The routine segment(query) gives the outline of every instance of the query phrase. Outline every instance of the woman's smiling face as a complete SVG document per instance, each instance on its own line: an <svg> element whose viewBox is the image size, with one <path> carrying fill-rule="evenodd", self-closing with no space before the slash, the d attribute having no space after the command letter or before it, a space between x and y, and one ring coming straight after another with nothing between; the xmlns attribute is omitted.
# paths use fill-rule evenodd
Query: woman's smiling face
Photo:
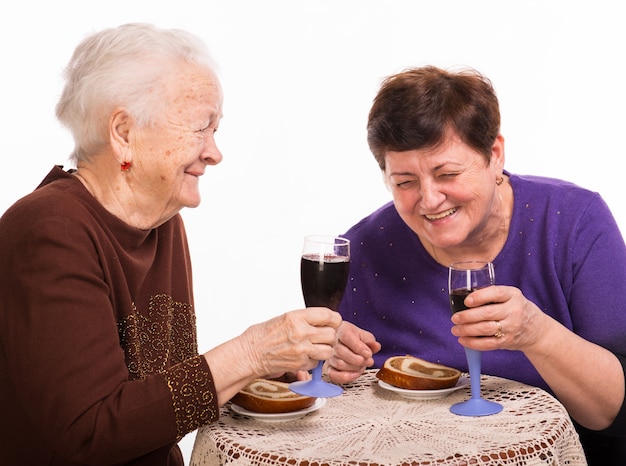
<svg viewBox="0 0 626 466"><path fill-rule="evenodd" d="M503 163L503 140L499 136L494 144L491 161L487 162L485 157L462 142L453 134L440 146L429 149L404 151L400 152L388 151L385 157L386 166L385 173L386 181L392 192L395 206L400 216L422 241L426 241L436 248L444 250L469 247L476 243L498 225L493 225L494 199L496 195L496 178L501 176Z"/></svg>
<svg viewBox="0 0 626 466"><path fill-rule="evenodd" d="M222 114L222 91L216 76L208 70L184 63L167 81L165 96L166 102L164 115L154 125L137 129L129 139L129 149L132 154L132 168L130 174L134 177L133 195L140 205L151 205L150 209L164 221L184 207L196 207L200 202L200 196L198 182L207 165L214 165L222 161L222 155L216 145L214 137Z"/></svg>

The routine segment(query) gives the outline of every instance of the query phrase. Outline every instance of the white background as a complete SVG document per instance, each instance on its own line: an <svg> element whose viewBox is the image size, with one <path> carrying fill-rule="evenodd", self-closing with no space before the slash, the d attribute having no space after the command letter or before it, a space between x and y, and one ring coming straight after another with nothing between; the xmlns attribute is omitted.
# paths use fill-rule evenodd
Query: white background
<svg viewBox="0 0 626 466"><path fill-rule="evenodd" d="M199 208L184 211L193 257L200 350L205 350L243 331L248 325L302 305L298 273L302 235L316 233L340 233L390 198L366 143L365 125L368 109L383 77L408 67L429 64L445 67L464 65L475 67L491 78L500 98L508 171L563 177L601 193L612 209L623 231L626 226L626 207L623 202L624 124L625 91L623 66L626 29L620 1L492 1L350 0L283 1L191 0L162 1L4 0L0 8L1 105L0 144L0 212L36 186L54 164L66 164L72 145L69 135L55 120L54 107L62 87L61 72L76 45L87 33L128 22L150 22L163 27L184 28L199 35L207 42L217 63L225 94L224 115L217 139L224 156L223 164L209 169L201 181L203 202ZM195 435L191 433L181 443L188 461Z"/></svg>

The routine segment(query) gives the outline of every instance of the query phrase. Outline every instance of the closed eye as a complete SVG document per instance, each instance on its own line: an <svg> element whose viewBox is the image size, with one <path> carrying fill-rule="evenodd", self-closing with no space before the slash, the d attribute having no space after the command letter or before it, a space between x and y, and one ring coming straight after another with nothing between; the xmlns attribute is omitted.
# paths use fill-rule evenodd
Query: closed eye
<svg viewBox="0 0 626 466"><path fill-rule="evenodd" d="M459 175L461 173L457 172L453 172L449 173L443 173L437 176L440 178L443 179L452 179Z"/></svg>
<svg viewBox="0 0 626 466"><path fill-rule="evenodd" d="M417 182L416 180L406 180L408 181L403 181L395 184L397 188L405 189L415 185Z"/></svg>
<svg viewBox="0 0 626 466"><path fill-rule="evenodd" d="M218 130L217 126L212 122L203 127L195 132L202 133L210 132L214 133Z"/></svg>

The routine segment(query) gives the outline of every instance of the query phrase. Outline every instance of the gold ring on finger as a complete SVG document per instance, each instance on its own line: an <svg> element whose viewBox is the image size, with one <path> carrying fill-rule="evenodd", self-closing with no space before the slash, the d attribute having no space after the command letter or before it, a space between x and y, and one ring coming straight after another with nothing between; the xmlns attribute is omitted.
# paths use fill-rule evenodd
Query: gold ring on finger
<svg viewBox="0 0 626 466"><path fill-rule="evenodd" d="M493 336L497 338L500 338L504 336L503 328L500 322L501 321L495 321L495 322L497 326L497 330L495 334Z"/></svg>

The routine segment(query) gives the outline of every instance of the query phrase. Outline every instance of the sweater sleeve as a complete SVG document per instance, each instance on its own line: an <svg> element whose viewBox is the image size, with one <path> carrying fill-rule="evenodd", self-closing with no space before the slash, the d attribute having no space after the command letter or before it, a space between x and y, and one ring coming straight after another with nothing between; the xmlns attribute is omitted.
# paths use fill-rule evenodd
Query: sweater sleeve
<svg viewBox="0 0 626 466"><path fill-rule="evenodd" d="M195 430L203 425L213 422L219 417L219 407L213 380L208 366L204 357L197 356L179 364L175 367L166 371L165 376L168 387L172 396L172 401L174 408L176 427L176 437L179 441L186 434Z"/></svg>
<svg viewBox="0 0 626 466"><path fill-rule="evenodd" d="M571 276L562 280L569 300L568 304L574 332L586 339L602 346L617 354L626 355L626 313L622 312L623 304L623 297L626 293L626 246L619 229L607 205L600 196L595 195L589 204L585 206L578 222L571 233L572 241L570 246Z"/></svg>

